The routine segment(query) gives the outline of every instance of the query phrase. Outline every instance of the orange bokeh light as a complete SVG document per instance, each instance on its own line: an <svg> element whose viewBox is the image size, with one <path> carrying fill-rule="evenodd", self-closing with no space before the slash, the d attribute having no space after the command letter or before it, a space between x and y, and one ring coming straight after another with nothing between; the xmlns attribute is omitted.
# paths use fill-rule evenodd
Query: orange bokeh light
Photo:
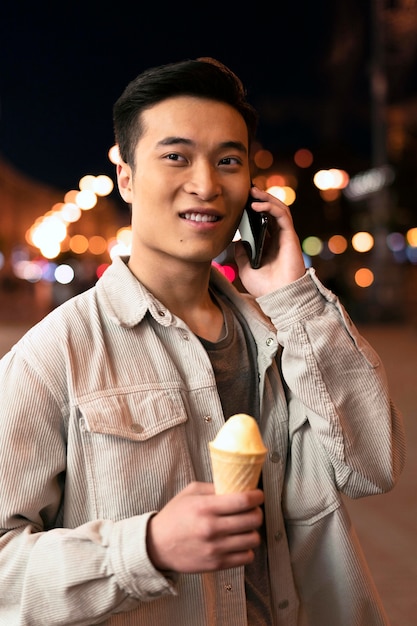
<svg viewBox="0 0 417 626"><path fill-rule="evenodd" d="M374 274L370 269L366 268L359 268L355 273L355 281L358 286L364 288L369 287L374 281Z"/></svg>

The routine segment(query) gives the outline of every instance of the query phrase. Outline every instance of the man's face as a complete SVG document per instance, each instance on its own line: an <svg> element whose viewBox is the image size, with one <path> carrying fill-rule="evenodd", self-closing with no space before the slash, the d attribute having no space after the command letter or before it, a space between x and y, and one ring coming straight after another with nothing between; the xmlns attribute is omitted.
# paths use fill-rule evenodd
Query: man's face
<svg viewBox="0 0 417 626"><path fill-rule="evenodd" d="M143 132L136 147L134 170L126 164L118 165L118 180L120 192L124 200L132 205L132 220L133 240L131 262L135 259L154 264L176 260L191 263L209 262L223 251L233 238L250 186L250 176L248 154L248 133L244 119L233 107L216 101L186 96L181 96L162 101L142 113Z"/></svg>

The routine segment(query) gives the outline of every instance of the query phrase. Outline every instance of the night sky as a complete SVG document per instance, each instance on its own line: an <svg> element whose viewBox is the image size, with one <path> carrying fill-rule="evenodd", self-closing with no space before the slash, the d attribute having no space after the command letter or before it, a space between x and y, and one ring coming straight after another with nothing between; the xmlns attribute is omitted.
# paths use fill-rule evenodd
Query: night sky
<svg viewBox="0 0 417 626"><path fill-rule="evenodd" d="M63 190L73 188L84 174L114 173L106 153L113 144L112 106L128 82L146 67L199 56L213 56L225 63L243 79L251 101L262 113L259 137L265 147L282 154L300 147L324 148L331 153L335 146L347 155L357 154L366 159L369 151L369 138L366 130L369 69L364 33L368 27L368 18L362 2L351 0L339 3L324 0L274 3L274 9L267 9L267 3L255 5L248 13L241 3L190 5L176 3L163 8L160 3L121 2L105 3L71 2L58 4L3 0L0 10L0 156L27 176ZM338 59L334 47L335 40L348 43L353 38L354 46L343 53L348 59ZM355 94L350 105L345 94ZM344 23L343 8L348 17L347 27Z"/></svg>

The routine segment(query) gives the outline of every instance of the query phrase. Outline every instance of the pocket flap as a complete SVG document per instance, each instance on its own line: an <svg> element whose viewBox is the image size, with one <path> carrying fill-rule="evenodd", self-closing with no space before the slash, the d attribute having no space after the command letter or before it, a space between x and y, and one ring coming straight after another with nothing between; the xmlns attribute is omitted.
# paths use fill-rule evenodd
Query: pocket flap
<svg viewBox="0 0 417 626"><path fill-rule="evenodd" d="M79 410L85 420L87 430L92 433L111 435L138 441L144 441L163 431L187 421L187 414L179 391L165 389L161 390L143 391L100 397L79 404Z"/></svg>

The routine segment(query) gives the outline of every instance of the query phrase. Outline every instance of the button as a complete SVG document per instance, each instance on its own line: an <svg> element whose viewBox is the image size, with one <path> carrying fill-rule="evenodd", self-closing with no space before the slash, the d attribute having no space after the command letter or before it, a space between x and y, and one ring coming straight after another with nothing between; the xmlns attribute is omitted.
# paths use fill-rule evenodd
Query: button
<svg viewBox="0 0 417 626"><path fill-rule="evenodd" d="M277 531L274 535L275 542L276 540L277 542L281 540L283 536L282 532L281 531Z"/></svg>
<svg viewBox="0 0 417 626"><path fill-rule="evenodd" d="M182 335L182 336L185 341L189 341L189 335L185 333Z"/></svg>
<svg viewBox="0 0 417 626"><path fill-rule="evenodd" d="M144 427L141 424L137 423L132 423L130 428L131 428L132 431L136 433L141 433L144 431Z"/></svg>
<svg viewBox="0 0 417 626"><path fill-rule="evenodd" d="M158 310L158 315L162 317L165 317L165 312L162 310Z"/></svg>
<svg viewBox="0 0 417 626"><path fill-rule="evenodd" d="M279 462L281 457L280 456L278 452L274 451L269 455L269 459L274 463L278 463Z"/></svg>
<svg viewBox="0 0 417 626"><path fill-rule="evenodd" d="M226 584L225 587L224 587L227 592L231 592L232 590L232 585L230 584Z"/></svg>
<svg viewBox="0 0 417 626"><path fill-rule="evenodd" d="M266 341L266 345L269 347L270 346L274 343L274 339L272 338L268 338Z"/></svg>
<svg viewBox="0 0 417 626"><path fill-rule="evenodd" d="M209 415L207 415L203 417L204 421L208 423L212 421L212 417Z"/></svg>
<svg viewBox="0 0 417 626"><path fill-rule="evenodd" d="M279 601L278 608L280 609L284 609L288 607L289 606L289 602L288 600L284 600L280 602Z"/></svg>

